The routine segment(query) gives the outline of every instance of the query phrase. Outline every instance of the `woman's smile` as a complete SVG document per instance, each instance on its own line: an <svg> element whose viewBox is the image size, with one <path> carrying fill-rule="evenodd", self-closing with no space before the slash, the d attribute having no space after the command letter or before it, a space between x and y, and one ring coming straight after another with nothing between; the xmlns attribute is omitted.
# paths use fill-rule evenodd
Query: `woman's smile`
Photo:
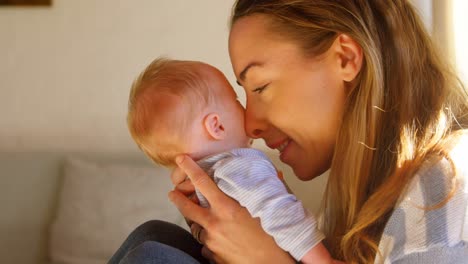
<svg viewBox="0 0 468 264"><path fill-rule="evenodd" d="M263 138L268 146L279 151L280 160L290 166L298 178L305 180L309 180L321 174L329 168L333 154L335 139L341 123L341 118L346 96L343 82L340 78L339 73L340 62L336 53L328 52L319 58L313 58L305 55L295 42L284 39L278 39L277 35L272 34L265 26L266 17L258 15L242 18L236 22L231 31L229 49L234 71L239 83L244 89L247 99L245 117L245 123L246 133L253 138Z"/></svg>
<svg viewBox="0 0 468 264"><path fill-rule="evenodd" d="M270 144L265 141L266 143L269 148L278 150L280 154L280 158L284 163L285 161L283 160L292 141L290 138L286 138L274 143L270 143Z"/></svg>

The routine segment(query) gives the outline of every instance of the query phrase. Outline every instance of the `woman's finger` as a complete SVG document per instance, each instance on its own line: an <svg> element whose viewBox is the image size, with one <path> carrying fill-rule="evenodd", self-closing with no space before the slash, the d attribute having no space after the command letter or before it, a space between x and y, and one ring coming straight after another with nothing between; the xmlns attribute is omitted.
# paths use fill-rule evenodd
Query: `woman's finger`
<svg viewBox="0 0 468 264"><path fill-rule="evenodd" d="M219 189L212 179L208 175L189 157L185 155L181 155L176 158L176 161L179 167L190 179L195 188L199 190L214 207L216 204L220 204L220 200L225 196Z"/></svg>
<svg viewBox="0 0 468 264"><path fill-rule="evenodd" d="M176 185L175 189L176 189L181 192L185 194L185 195L189 195L195 192L195 188L193 184L192 184L190 180L186 180L188 181L183 181L183 182L177 185Z"/></svg>
<svg viewBox="0 0 468 264"><path fill-rule="evenodd" d="M203 227L195 222L190 226L191 232L193 236L200 244L204 244L206 236L206 231L204 231Z"/></svg>
<svg viewBox="0 0 468 264"><path fill-rule="evenodd" d="M192 201L192 202L196 204L200 204L200 202L197 195L195 194L197 193L193 193L187 197Z"/></svg>
<svg viewBox="0 0 468 264"><path fill-rule="evenodd" d="M187 179L187 175L179 168L176 168L172 171L171 176L171 180L174 186L176 186L181 183L185 181Z"/></svg>
<svg viewBox="0 0 468 264"><path fill-rule="evenodd" d="M202 256L210 261L210 263L215 263L214 259L214 255L212 251L207 248L209 247L203 246L202 250L201 251Z"/></svg>
<svg viewBox="0 0 468 264"><path fill-rule="evenodd" d="M191 226L194 222L191 220L185 217L184 216L185 221L187 225L187 226L191 227Z"/></svg>
<svg viewBox="0 0 468 264"><path fill-rule="evenodd" d="M176 190L172 190L168 195L171 202L174 203L183 216L189 219L194 222L198 223L202 226L206 226L206 225L209 220L209 214L207 209L201 207L190 200L190 199L180 192Z"/></svg>

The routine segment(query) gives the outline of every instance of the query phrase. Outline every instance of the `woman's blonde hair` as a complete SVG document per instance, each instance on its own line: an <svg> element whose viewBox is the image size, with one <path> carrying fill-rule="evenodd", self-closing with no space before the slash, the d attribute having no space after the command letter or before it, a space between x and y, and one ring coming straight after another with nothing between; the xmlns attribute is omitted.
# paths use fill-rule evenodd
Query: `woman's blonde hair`
<svg viewBox="0 0 468 264"><path fill-rule="evenodd" d="M172 60L165 58L157 58L145 69L133 83L129 97L128 105L127 124L132 137L142 151L156 163L166 166L174 166L176 155L183 153L184 138L186 138L186 132L191 130L190 127L204 108L213 101L213 95L210 86L210 79L214 68L210 65L194 61L186 61ZM155 135L155 131L161 131L161 129L168 131L163 138L159 135Z"/></svg>
<svg viewBox="0 0 468 264"><path fill-rule="evenodd" d="M400 195L423 162L430 158L445 157L451 136L468 124L468 95L463 85L445 62L440 57L412 5L406 0L343 0L339 1L321 0L238 0L233 7L231 26L240 18L254 14L263 14L271 18L270 28L271 32L297 42L306 54L319 55L328 49L339 34L343 33L353 38L361 46L364 56L363 66L353 88L348 96L337 139L328 182L322 208L323 229L327 237L325 242L334 257L353 263L372 263L378 252L378 244L386 223Z"/></svg>

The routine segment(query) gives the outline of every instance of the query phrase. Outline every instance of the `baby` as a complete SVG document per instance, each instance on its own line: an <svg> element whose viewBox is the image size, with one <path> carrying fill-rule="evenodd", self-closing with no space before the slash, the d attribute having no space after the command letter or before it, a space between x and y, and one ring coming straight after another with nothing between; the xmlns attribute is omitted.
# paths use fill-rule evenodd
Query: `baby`
<svg viewBox="0 0 468 264"><path fill-rule="evenodd" d="M264 230L273 237L279 246L290 253L295 259L304 263L317 263L315 252L324 236L317 228L316 220L303 207L302 203L289 193L283 183L277 176L277 171L265 154L258 150L249 148L250 140L244 131L244 109L237 99L235 92L223 74L215 68L207 64L193 61L180 61L159 58L152 62L132 85L129 101L128 124L132 137L140 148L156 163L170 167L175 166L175 157L180 154L186 154L196 161L213 179L221 190L244 206L253 217L259 217ZM208 207L208 201L196 190L201 206Z"/></svg>

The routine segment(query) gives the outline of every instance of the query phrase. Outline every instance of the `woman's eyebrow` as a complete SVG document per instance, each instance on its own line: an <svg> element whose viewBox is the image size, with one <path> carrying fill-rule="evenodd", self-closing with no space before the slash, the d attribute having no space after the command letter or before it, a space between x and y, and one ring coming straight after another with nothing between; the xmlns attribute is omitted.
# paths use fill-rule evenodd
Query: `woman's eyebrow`
<svg viewBox="0 0 468 264"><path fill-rule="evenodd" d="M241 71L241 73L239 74L241 82L245 81L246 75L250 68L255 67L261 66L264 64L257 62L253 62L249 64ZM236 80L237 84L241 86L240 81L238 80Z"/></svg>

